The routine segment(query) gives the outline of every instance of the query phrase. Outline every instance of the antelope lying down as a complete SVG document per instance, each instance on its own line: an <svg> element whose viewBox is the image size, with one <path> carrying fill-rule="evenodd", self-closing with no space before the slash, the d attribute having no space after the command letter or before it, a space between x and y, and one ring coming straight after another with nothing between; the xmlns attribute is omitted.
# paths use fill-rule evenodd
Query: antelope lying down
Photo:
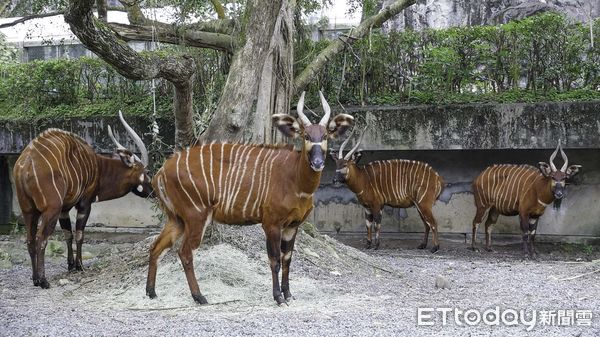
<svg viewBox="0 0 600 337"><path fill-rule="evenodd" d="M476 251L476 232L486 212L489 211L485 224L486 240L486 250L491 251L491 230L500 215L510 216L519 215L520 225L522 233L522 246L524 254L532 255L535 253L534 242L539 218L544 212L546 207L556 199L563 199L566 180L576 175L581 165L574 165L568 166L568 159L559 142L557 147L550 157L549 163L539 162L539 169L528 165L494 165L487 168L473 181L473 189L475 204L477 209L473 224L472 243L471 248ZM554 160L559 150L564 161L563 165L559 171L555 166Z"/></svg>
<svg viewBox="0 0 600 337"><path fill-rule="evenodd" d="M429 231L433 231L433 246L430 252L436 252L439 248L437 224L432 212L432 208L445 185L443 179L428 164L412 160L388 160L372 162L364 166L357 165L361 157L361 152L357 150L360 145L365 132L363 131L356 145L343 157L343 150L350 138L343 142L337 154L331 154L336 164L336 172L334 178L334 183L346 183L351 191L355 193L359 202L365 209L365 213L367 232L367 249L372 248L372 228L375 227L375 240L374 249L378 248L380 243L381 211L385 205L403 208L415 206L421 217L425 228L422 242L417 248L425 249L428 242Z"/></svg>
<svg viewBox="0 0 600 337"><path fill-rule="evenodd" d="M144 170L148 162L148 155L142 140L125 121L119 111L119 118L141 152L142 160L118 143L108 126L109 135L117 147L116 153L111 158L94 153L93 149L80 137L69 132L57 129L48 129L31 141L16 161L13 171L17 196L27 230L27 243L33 270L33 284L42 288L50 288L45 276L44 255L48 237L53 231L58 219L63 230L67 246L68 270L83 270L81 253L84 229L90 213L92 202L118 198L130 192L146 198L152 191L149 179ZM74 206L77 210L75 236L77 251L74 259L72 246L73 234L68 212Z"/></svg>
<svg viewBox="0 0 600 337"><path fill-rule="evenodd" d="M295 240L299 225L306 219L313 207L312 195L319 186L321 172L324 167L327 139L340 136L353 124L353 117L341 113L330 121L330 108L321 93L320 97L325 114L319 123L313 125L303 113L304 92L298 103L298 119L285 114L272 115L275 125L285 136L304 139L304 143L301 152L294 151L292 146L253 145L218 143L200 145L179 151L166 161L154 177L152 182L160 201L161 206L167 217L166 225L151 247L146 292L150 298L156 297L155 286L158 258L165 249L171 247L179 237L183 238L178 252L193 299L200 304L208 303L199 288L194 272L192 251L201 244L206 227L214 220L227 224L252 224L261 223L266 236L266 243L272 276L273 299L280 305L292 298L289 285L289 271ZM282 271L281 288L279 281L280 267Z"/></svg>

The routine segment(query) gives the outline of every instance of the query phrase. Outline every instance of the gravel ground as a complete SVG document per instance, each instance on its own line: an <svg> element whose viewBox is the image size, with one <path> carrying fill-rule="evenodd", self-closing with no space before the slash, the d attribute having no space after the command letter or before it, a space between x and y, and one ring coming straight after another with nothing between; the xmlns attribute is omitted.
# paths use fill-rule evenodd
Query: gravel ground
<svg viewBox="0 0 600 337"><path fill-rule="evenodd" d="M541 244L541 256L537 261L521 260L517 245L499 246L496 253L468 251L463 243L442 241L442 250L436 254L412 249L416 242L387 240L380 251L366 251L351 247L361 245L360 240L344 239L345 244L317 233L309 227L299 235L291 271L291 289L296 298L286 307L277 307L271 296L270 276L262 231L258 226L243 227L217 226L205 244L195 252L195 267L200 286L210 304L201 307L193 303L176 253L168 251L160 261L156 289L159 297L152 301L145 296L145 280L147 268L147 251L153 237L134 243L91 242L84 244L87 270L83 273L68 273L60 242L49 245L46 270L52 287L47 291L33 286L30 279L30 265L23 236L4 236L0 242L0 336L88 336L203 335L340 336L600 336L600 273L592 273L600 268L597 253L583 253L577 248ZM462 318L461 325L456 324L451 312L445 326L438 311L431 326L417 326L417 311L419 307L471 309L525 310L530 320L532 310L591 310L593 318L590 326L542 326L538 312L536 325L530 332L522 322L514 326L477 324L469 327ZM590 274L573 279L563 280L586 273Z"/></svg>

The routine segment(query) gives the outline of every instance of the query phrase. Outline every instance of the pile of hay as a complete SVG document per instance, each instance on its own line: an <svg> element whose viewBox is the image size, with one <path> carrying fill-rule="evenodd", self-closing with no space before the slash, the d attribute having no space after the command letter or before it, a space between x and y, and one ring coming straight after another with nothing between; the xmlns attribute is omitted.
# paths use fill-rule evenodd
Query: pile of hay
<svg viewBox="0 0 600 337"><path fill-rule="evenodd" d="M200 248L194 251L194 268L201 290L211 304L237 304L245 306L274 304L271 294L271 277L264 234L260 226L228 226L215 224ZM114 251L98 258L93 268L89 269L74 292L85 295L85 300L122 309L156 310L194 306L180 261L176 252L177 246L163 254L159 261L156 288L158 299L149 300L144 293L148 262L148 250L156 235L132 245L131 249ZM397 271L387 269L367 254L339 242L327 236L319 234L311 224L305 224L298 234L290 274L290 285L293 294L300 294L305 298L317 298L325 292L332 291L331 285L335 280L351 274L358 276L397 275Z"/></svg>

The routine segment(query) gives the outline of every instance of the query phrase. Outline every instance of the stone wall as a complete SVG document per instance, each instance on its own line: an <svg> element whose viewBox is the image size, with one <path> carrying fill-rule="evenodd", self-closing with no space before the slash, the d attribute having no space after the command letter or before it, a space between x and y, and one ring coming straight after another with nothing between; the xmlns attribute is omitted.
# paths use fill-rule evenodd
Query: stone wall
<svg viewBox="0 0 600 337"><path fill-rule="evenodd" d="M486 166L496 163L536 164L540 161L547 161L559 138L563 140L570 163L583 165L582 171L567 189L568 193L559 210L549 209L540 221L538 233L560 239L565 238L600 237L600 165L600 102L577 103L510 104L348 108L347 112L355 116L360 127L367 119L371 126L365 138L363 164L375 160L399 158L419 160L428 163L441 174L449 185L433 209L442 233L470 233L475 209L470 191L471 182ZM0 124L0 156L8 157L8 167L0 165L1 173L8 176L17 154L32 136L51 126L65 128L83 136L100 152L111 152L113 147L106 136L105 127L109 123L124 135L117 118L101 118L92 120L72 120L46 121L39 124ZM322 185L315 195L315 210L308 219L324 230L358 234L364 233L364 215L353 194L347 188L332 186L334 164L329 157L322 178ZM158 213L149 202L131 194L121 199L94 204L89 223L120 227L159 227ZM423 226L415 209L397 209L385 208L381 230L390 234L422 232ZM519 231L516 217L501 217L494 232L509 234ZM150 121L140 118L130 118L131 123L137 131L147 129ZM172 123L164 119L160 123L166 140L172 139ZM119 137L125 145L133 147L126 137ZM18 207L13 197L12 211L18 214ZM329 145L337 149L339 141ZM0 193L11 193L6 188Z"/></svg>

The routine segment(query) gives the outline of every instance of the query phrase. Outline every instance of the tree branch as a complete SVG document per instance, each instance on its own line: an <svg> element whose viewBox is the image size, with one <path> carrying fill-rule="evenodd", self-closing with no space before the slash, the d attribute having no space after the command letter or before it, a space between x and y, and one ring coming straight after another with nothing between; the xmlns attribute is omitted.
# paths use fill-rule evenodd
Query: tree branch
<svg viewBox="0 0 600 337"><path fill-rule="evenodd" d="M365 19L359 26L351 30L348 36L340 38L334 41L320 53L316 57L296 78L294 82L294 94L296 94L304 89L310 82L314 80L317 75L323 68L329 60L342 51L349 45L353 43L358 39L363 37L373 28L381 27L382 24L396 15L406 8L414 4L416 0L398 0L382 10L377 14Z"/></svg>
<svg viewBox="0 0 600 337"><path fill-rule="evenodd" d="M154 41L154 39L162 43L175 44L182 44L194 47L214 49L224 51L229 53L233 53L234 47L234 40L230 35L192 30L179 30L172 26L163 24L153 27L156 29L154 38L153 40L152 27L121 24L117 23L110 23L108 24L124 41L130 41L134 40L141 41Z"/></svg>
<svg viewBox="0 0 600 337"><path fill-rule="evenodd" d="M56 16L62 15L66 12L62 11L58 11L60 12L54 12L41 14L37 14L25 16L15 20L11 22L5 23L0 25L0 29L15 26L15 25L23 23L30 20L41 18Z"/></svg>
<svg viewBox="0 0 600 337"><path fill-rule="evenodd" d="M220 0L211 0L211 2L217 14L219 19L225 19L225 13L223 5L218 1Z"/></svg>
<svg viewBox="0 0 600 337"><path fill-rule="evenodd" d="M157 55L142 56L117 37L108 25L104 24L95 18L92 12L92 6L95 0L71 0L64 19L70 26L72 31L87 48L98 55L107 62L116 68L119 73L131 79L140 80L162 77L176 84L188 81L195 72L194 62L189 56Z"/></svg>
<svg viewBox="0 0 600 337"><path fill-rule="evenodd" d="M96 2L98 17L99 20L105 23L107 22L107 0L97 0Z"/></svg>

